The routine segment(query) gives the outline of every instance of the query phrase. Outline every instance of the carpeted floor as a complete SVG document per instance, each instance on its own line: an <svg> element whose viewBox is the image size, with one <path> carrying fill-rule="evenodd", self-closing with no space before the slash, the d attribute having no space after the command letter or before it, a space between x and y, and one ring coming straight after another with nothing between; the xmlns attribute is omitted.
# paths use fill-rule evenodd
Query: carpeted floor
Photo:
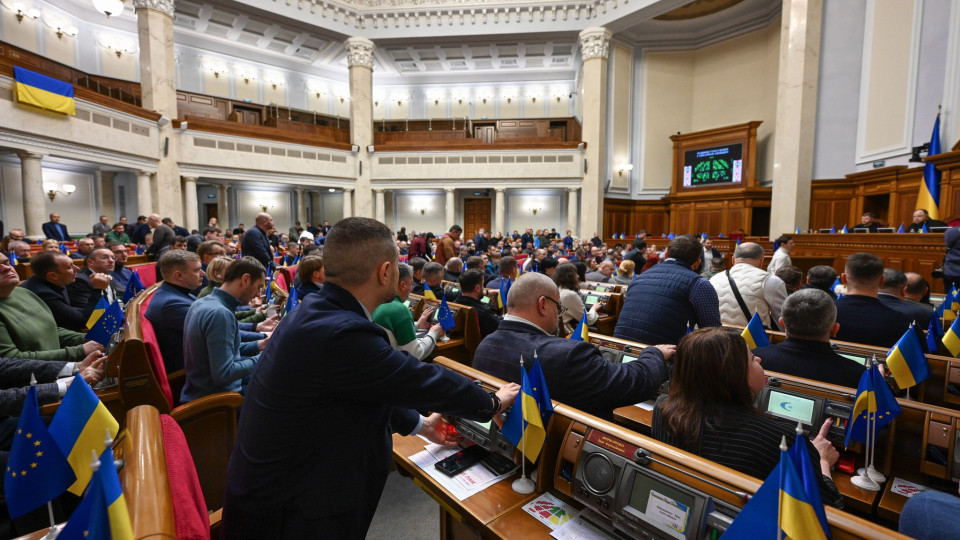
<svg viewBox="0 0 960 540"><path fill-rule="evenodd" d="M367 540L426 540L439 538L439 505L414 483L412 479L403 477L395 471L389 475L376 513L367 535Z"/></svg>

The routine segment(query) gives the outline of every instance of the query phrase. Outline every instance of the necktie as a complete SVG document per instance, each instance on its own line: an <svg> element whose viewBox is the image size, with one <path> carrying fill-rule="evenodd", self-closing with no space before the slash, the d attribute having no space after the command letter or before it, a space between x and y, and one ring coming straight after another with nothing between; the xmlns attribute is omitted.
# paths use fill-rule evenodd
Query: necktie
<svg viewBox="0 0 960 540"><path fill-rule="evenodd" d="M66 236L64 229L62 225L63 224L58 224L58 229L60 232L61 239L66 242L68 239Z"/></svg>

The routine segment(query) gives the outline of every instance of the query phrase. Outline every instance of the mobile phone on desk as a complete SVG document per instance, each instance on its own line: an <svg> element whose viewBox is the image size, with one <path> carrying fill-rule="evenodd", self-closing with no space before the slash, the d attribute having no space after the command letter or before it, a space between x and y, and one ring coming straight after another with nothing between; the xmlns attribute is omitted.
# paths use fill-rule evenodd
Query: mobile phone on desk
<svg viewBox="0 0 960 540"><path fill-rule="evenodd" d="M478 463L486 455L486 450L479 446L475 445L461 450L437 462L435 466L439 471L449 476L454 476Z"/></svg>

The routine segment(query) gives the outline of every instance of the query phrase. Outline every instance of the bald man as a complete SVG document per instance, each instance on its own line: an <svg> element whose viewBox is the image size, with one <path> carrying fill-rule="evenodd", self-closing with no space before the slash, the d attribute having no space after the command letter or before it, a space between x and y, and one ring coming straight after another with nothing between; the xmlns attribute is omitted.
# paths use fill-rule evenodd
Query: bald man
<svg viewBox="0 0 960 540"><path fill-rule="evenodd" d="M646 348L635 361L623 364L614 364L603 359L598 348L589 343L556 337L559 316L565 311L561 306L559 289L552 279L543 274L527 273L520 276L512 286L508 297L507 312L497 331L484 338L475 354L473 367L507 381L517 382L521 380L519 360L522 354L526 369L530 369L536 351L544 372L551 398L604 419L613 420L613 409L642 402L655 396L659 387L669 376L670 368L667 362L674 355L675 345L660 345Z"/></svg>
<svg viewBox="0 0 960 540"><path fill-rule="evenodd" d="M273 254L269 239L269 232L274 229L274 222L272 216L267 213L258 213L255 219L255 226L248 231L244 233L241 242L241 251L244 256L250 256L256 258L269 272L273 266Z"/></svg>

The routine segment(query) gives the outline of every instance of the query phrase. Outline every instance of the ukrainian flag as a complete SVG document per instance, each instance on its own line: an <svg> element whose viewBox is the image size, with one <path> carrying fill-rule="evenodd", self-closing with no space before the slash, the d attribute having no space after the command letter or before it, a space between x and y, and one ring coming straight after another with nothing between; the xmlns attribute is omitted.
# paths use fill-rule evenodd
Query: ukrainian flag
<svg viewBox="0 0 960 540"><path fill-rule="evenodd" d="M75 108L74 89L72 84L62 81L19 67L15 66L16 93L17 101L42 108L75 116Z"/></svg>
<svg viewBox="0 0 960 540"><path fill-rule="evenodd" d="M955 312L960 310L960 293L957 289L955 285L950 292L951 303L950 304L950 309Z"/></svg>
<svg viewBox="0 0 960 540"><path fill-rule="evenodd" d="M761 321L756 311L748 324L740 335L746 340L748 346L751 350L757 348L771 346L766 333L765 328Z"/></svg>
<svg viewBox="0 0 960 540"><path fill-rule="evenodd" d="M104 314L106 310L109 306L104 296L101 296L97 304L91 314L86 323L86 328L91 329L93 328L99 318Z"/></svg>
<svg viewBox="0 0 960 540"><path fill-rule="evenodd" d="M943 302L938 307L938 311L944 320L944 321L956 319L956 312L953 308L955 301L954 293L952 290L946 294Z"/></svg>
<svg viewBox="0 0 960 540"><path fill-rule="evenodd" d="M86 493L58 537L64 540L95 538L109 538L113 540L133 539L133 535L131 522L114 462L114 458L111 447L107 447L99 459L97 470L94 474Z"/></svg>
<svg viewBox="0 0 960 540"><path fill-rule="evenodd" d="M844 225L840 232L840 234L847 234L849 233L848 229L846 225Z"/></svg>
<svg viewBox="0 0 960 540"><path fill-rule="evenodd" d="M588 333L589 331L587 323L587 315L585 309L583 315L577 326L569 337L569 339L579 341L588 341Z"/></svg>
<svg viewBox="0 0 960 540"><path fill-rule="evenodd" d="M909 388L924 381L930 374L929 366L916 332L911 326L894 346L890 350L887 355L886 364L897 384L902 389Z"/></svg>
<svg viewBox="0 0 960 540"><path fill-rule="evenodd" d="M941 341L943 344L949 351L954 358L960 356L960 326L958 326L960 319L956 319L947 331L943 336ZM935 321L935 316L930 320Z"/></svg>
<svg viewBox="0 0 960 540"><path fill-rule="evenodd" d="M849 447L851 440L866 443L867 422L872 417L876 419L876 428L877 432L902 412L900 407L888 386L879 372L879 367L875 365L867 369L862 376L857 389L854 406L848 421L845 442L845 446Z"/></svg>
<svg viewBox="0 0 960 540"><path fill-rule="evenodd" d="M821 539L825 540L826 536L813 506L809 501L804 490L803 484L797 475L796 466L792 463L786 449L785 441L781 448L781 461L779 466L780 480L779 503L779 520L780 528L787 537L797 539Z"/></svg>
<svg viewBox="0 0 960 540"><path fill-rule="evenodd" d="M437 300L437 299L434 293L429 285L427 285L424 289L424 295L423 293L424 298L433 300Z"/></svg>
<svg viewBox="0 0 960 540"><path fill-rule="evenodd" d="M926 162L924 168L924 177L923 181L920 185L916 208L922 208L927 210L930 219L938 220L939 216L938 205L939 207L941 174L933 163ZM928 156L933 156L941 153L940 130L940 114L938 110L929 145ZM925 223L923 232L929 232Z"/></svg>
<svg viewBox="0 0 960 540"><path fill-rule="evenodd" d="M521 391L504 426L502 433L514 444L523 449L524 456L532 462L536 462L546 437L544 424L534 391L525 368L521 367L522 382Z"/></svg>
<svg viewBox="0 0 960 540"><path fill-rule="evenodd" d="M498 297L498 301L500 309L504 308L507 303L507 301L509 290L512 284L512 280L502 278L501 276L500 281L500 293Z"/></svg>
<svg viewBox="0 0 960 540"><path fill-rule="evenodd" d="M116 437L119 427L117 422L78 372L62 400L49 428L50 433L67 458L77 478L67 491L79 496L90 481L92 471L90 455L92 451L98 454L105 448L105 434L109 431L111 437Z"/></svg>

